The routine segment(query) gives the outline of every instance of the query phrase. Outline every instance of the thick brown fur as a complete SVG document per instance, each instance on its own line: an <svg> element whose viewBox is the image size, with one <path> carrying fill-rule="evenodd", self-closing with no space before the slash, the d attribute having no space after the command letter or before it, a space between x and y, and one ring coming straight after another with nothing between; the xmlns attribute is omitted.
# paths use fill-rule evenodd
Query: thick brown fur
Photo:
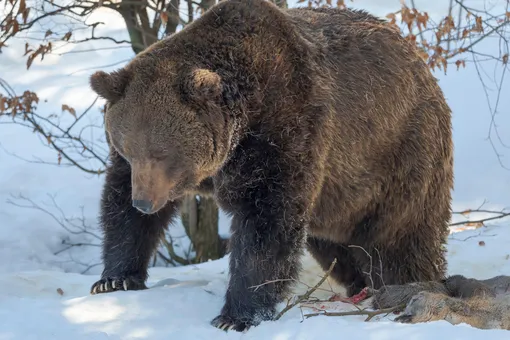
<svg viewBox="0 0 510 340"><path fill-rule="evenodd" d="M386 23L362 11L330 9L280 9L265 0L228 0L219 3L183 30L149 47L123 68L112 74L98 72L91 77L91 87L108 101L105 120L112 156L103 193L101 220L105 231L103 254L105 268L101 280L91 287L94 292L144 288L148 262L164 229L172 219L183 193L211 188L221 208L232 216L230 266L230 280L222 313L212 321L216 327L243 330L273 317L276 304L284 299L290 288L289 279L298 277L300 255L305 244L324 269L337 257L338 263L332 276L354 294L365 286L439 280L445 276L444 245L448 231L452 182L451 112L434 77L413 46Z"/></svg>
<svg viewBox="0 0 510 340"><path fill-rule="evenodd" d="M453 275L440 282L420 282L401 285L387 286L373 292L374 294L373 306L377 308L392 308L403 304L407 304L401 316L397 317L395 321L405 323L416 323L443 320L455 324L465 323L477 328L488 329L505 329L510 330L510 276L498 276L485 280L479 280L458 275Z"/></svg>

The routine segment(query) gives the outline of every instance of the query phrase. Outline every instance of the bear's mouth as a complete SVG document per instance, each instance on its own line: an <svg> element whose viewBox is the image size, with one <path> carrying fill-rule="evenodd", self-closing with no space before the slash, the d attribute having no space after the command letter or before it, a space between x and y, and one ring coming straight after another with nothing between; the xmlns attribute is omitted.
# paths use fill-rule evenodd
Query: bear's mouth
<svg viewBox="0 0 510 340"><path fill-rule="evenodd" d="M152 199L136 198L133 195L132 206L139 211L144 214L154 214L158 212L162 209L169 203L174 203L182 199L185 195L194 193L195 186L188 182L189 183L179 183L171 188L165 198L150 200Z"/></svg>
<svg viewBox="0 0 510 340"><path fill-rule="evenodd" d="M142 213L149 215L157 213L165 207L168 203L172 203L180 199L185 193L176 192L174 189L170 190L170 191L168 196L159 199L137 198L133 197L132 202L132 206Z"/></svg>
<svg viewBox="0 0 510 340"><path fill-rule="evenodd" d="M133 199L132 202L132 206L137 209L141 213L149 215L154 214L160 211L166 205L167 201L164 200L154 201L147 199Z"/></svg>
<svg viewBox="0 0 510 340"><path fill-rule="evenodd" d="M162 162L144 162L138 161L132 164L132 206L144 214L154 214L158 212L170 203L180 200L188 193L193 193L199 183L196 183L198 178L190 168L186 171L181 168L172 168L167 166Z"/></svg>

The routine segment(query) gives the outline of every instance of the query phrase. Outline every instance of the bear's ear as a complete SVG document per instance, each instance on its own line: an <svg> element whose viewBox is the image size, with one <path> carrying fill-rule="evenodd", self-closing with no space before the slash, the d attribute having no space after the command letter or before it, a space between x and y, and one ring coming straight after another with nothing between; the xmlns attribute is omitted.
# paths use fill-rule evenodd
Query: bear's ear
<svg viewBox="0 0 510 340"><path fill-rule="evenodd" d="M220 96L222 92L222 81L220 75L212 71L205 69L199 68L192 71L190 75L185 82L185 94L195 101L200 103L204 103L213 100L217 100Z"/></svg>
<svg viewBox="0 0 510 340"><path fill-rule="evenodd" d="M93 74L90 78L90 85L94 92L105 99L113 103L119 100L123 95L126 87L130 80L131 73L127 70L123 68L117 71L111 73L107 73L103 71L98 71Z"/></svg>

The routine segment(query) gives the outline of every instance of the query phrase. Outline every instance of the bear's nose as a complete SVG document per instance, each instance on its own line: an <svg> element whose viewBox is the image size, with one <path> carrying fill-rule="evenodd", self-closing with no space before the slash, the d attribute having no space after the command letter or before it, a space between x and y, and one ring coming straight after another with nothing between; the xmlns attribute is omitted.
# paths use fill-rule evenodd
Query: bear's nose
<svg viewBox="0 0 510 340"><path fill-rule="evenodd" d="M151 212L153 208L153 204L151 201L147 200L138 200L136 199L132 201L132 203L133 207L146 214L150 213Z"/></svg>

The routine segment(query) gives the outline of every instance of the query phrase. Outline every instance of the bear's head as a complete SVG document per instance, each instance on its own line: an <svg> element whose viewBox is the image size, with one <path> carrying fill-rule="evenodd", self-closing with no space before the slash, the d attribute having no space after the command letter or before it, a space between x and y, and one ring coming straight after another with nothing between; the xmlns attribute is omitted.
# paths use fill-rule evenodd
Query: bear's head
<svg viewBox="0 0 510 340"><path fill-rule="evenodd" d="M109 73L99 71L91 76L90 83L93 90L107 101L105 117L105 127L111 146L130 164L133 206L144 213L149 214L159 211L170 200L174 200L191 191L203 180L217 172L224 163L235 142L238 126L229 109L225 96L224 86L220 75L206 68L174 66L160 63L152 58L135 58L134 62L119 70Z"/></svg>

